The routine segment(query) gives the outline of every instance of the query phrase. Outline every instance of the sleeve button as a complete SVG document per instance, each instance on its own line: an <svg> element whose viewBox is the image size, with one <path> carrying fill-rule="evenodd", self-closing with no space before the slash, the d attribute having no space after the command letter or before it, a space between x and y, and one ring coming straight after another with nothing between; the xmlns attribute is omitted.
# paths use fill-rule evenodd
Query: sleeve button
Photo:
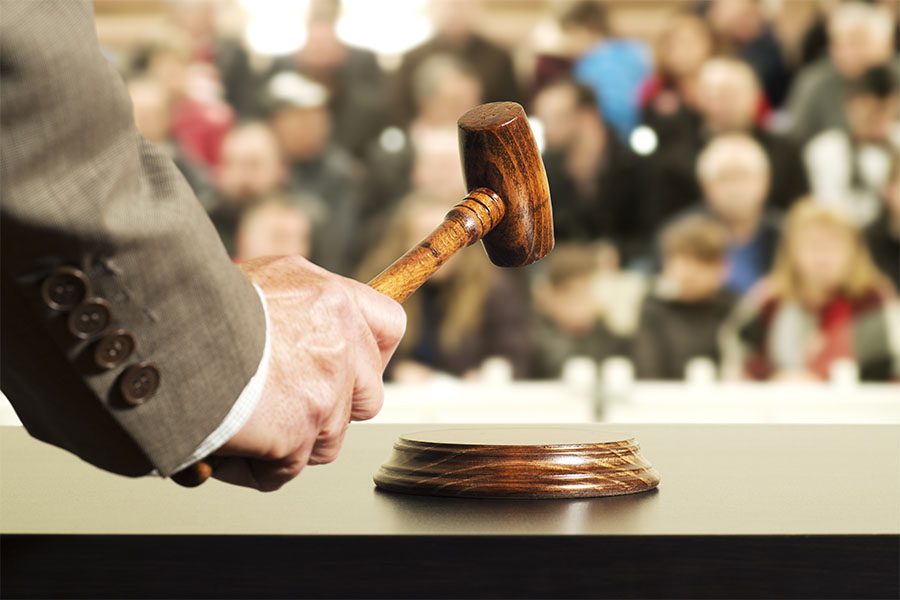
<svg viewBox="0 0 900 600"><path fill-rule="evenodd" d="M111 322L111 310L108 303L101 298L89 298L74 308L68 318L68 327L71 334L79 338L87 339L104 331Z"/></svg>
<svg viewBox="0 0 900 600"><path fill-rule="evenodd" d="M159 385L160 379L160 372L154 364L147 362L141 362L128 367L122 375L119 385L122 396L126 403L132 406L136 406L144 403L154 395Z"/></svg>
<svg viewBox="0 0 900 600"><path fill-rule="evenodd" d="M89 281L82 271L69 267L63 267L58 269L43 281L41 293L44 302L51 308L58 311L67 311L76 307L88 295Z"/></svg>
<svg viewBox="0 0 900 600"><path fill-rule="evenodd" d="M94 352L95 363L100 367L106 369L112 369L122 364L133 352L136 345L136 341L134 335L130 332L124 329L116 329L106 335L98 342Z"/></svg>

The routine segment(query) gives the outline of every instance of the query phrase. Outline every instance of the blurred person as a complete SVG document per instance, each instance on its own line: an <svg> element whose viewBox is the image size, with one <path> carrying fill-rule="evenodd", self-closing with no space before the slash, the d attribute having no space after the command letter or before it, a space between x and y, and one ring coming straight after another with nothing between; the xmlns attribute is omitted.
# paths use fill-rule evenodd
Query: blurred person
<svg viewBox="0 0 900 600"><path fill-rule="evenodd" d="M798 198L809 193L809 185L799 149L795 142L785 136L769 131L762 126L757 118L762 95L755 74L748 64L741 60L722 58L708 61L700 71L698 91L699 106L702 117L701 141L722 133L744 132L750 135L760 144L767 154L771 170L770 185L766 203L768 207L784 211Z"/></svg>
<svg viewBox="0 0 900 600"><path fill-rule="evenodd" d="M415 111L412 119L404 129L394 126L386 128L375 143L371 144L366 154L367 176L365 202L361 208L361 220L365 226L366 248L376 243L392 211L400 200L411 192L420 192L443 197L449 202L456 202L466 191L459 161L457 121L466 112L481 102L482 90L480 79L471 65L450 54L434 54L421 62L412 79L415 104Z"/></svg>
<svg viewBox="0 0 900 600"><path fill-rule="evenodd" d="M430 40L406 53L395 76L394 106L396 123L401 126L407 124L415 113L416 93L413 82L417 69L431 56L448 54L471 66L481 83L483 102L506 101L521 101L521 94L510 52L491 41L476 31L481 12L481 2L477 0L431 0L430 10L436 33Z"/></svg>
<svg viewBox="0 0 900 600"><path fill-rule="evenodd" d="M313 0L310 4L306 26L306 38L302 47L292 54L276 60L276 71L292 70L326 87L329 93L329 105L332 115L334 142L356 156L362 156L368 144L374 140L387 123L387 80L372 51L347 45L336 34L336 24L341 8L341 0Z"/></svg>
<svg viewBox="0 0 900 600"><path fill-rule="evenodd" d="M352 268L352 257L356 255L357 234L364 173L362 167L348 152L331 141L333 121L328 105L329 95L326 87L292 72L281 72L270 81L268 88L270 106L268 122L275 134L288 168L288 191L300 195L306 195L325 200L326 217L316 232L317 245L315 253L318 264L338 273L349 273Z"/></svg>
<svg viewBox="0 0 900 600"><path fill-rule="evenodd" d="M833 11L829 19L829 57L804 68L795 79L787 103L787 107L791 122L791 135L803 144L822 131L834 128L847 128L842 99L845 95L848 83L858 78L869 68L884 65L900 75L900 56L894 56L893 32L894 26L890 12L883 7L857 2L842 4Z"/></svg>
<svg viewBox="0 0 900 600"><path fill-rule="evenodd" d="M728 273L727 257L730 245L730 232L717 220L704 214L690 214L677 219L665 228L661 235L663 267L654 287L643 302L633 345L633 359L637 376L644 379L679 380L684 378L686 365L694 358L706 358L718 365L720 361L718 342L719 330L734 307L737 296L724 288Z"/></svg>
<svg viewBox="0 0 900 600"><path fill-rule="evenodd" d="M688 13L677 13L665 22L654 43L654 71L642 84L641 92L642 122L653 130L663 146L682 138L691 139L699 126L697 92L697 81L701 68L716 52L716 40L708 24L699 16Z"/></svg>
<svg viewBox="0 0 900 600"><path fill-rule="evenodd" d="M182 173L196 195L201 196L209 193L210 181L205 169L189 158L172 137L172 112L171 99L165 86L156 79L149 77L139 77L128 80L127 87L132 104L135 123L138 131L148 140L166 153Z"/></svg>
<svg viewBox="0 0 900 600"><path fill-rule="evenodd" d="M545 151L543 156L553 202L555 236L561 241L587 241L607 239L614 243L623 261L645 252L653 233L644 226L645 191L642 165L636 156L621 143L605 124L597 108L596 98L591 88L572 79L562 79L542 89L535 99L533 115L544 124Z"/></svg>
<svg viewBox="0 0 900 600"><path fill-rule="evenodd" d="M770 181L770 166L764 150L751 136L732 133L714 137L697 159L697 173L704 195L706 212L720 221L729 232L729 246L727 254L728 270L725 286L728 290L738 293L745 293L768 272L772 264L779 235L778 225L765 209L765 201Z"/></svg>
<svg viewBox="0 0 900 600"><path fill-rule="evenodd" d="M264 491L277 490L307 466L335 460L349 422L373 417L383 401L382 372L403 332L404 314L398 303L362 284L328 272L297 256L261 259L235 266L229 259L201 205L166 154L137 133L126 86L100 50L90 1L3 1L0 23L0 104L2 108L0 221L0 386L30 434L100 468L125 476L174 476L188 466L213 454L218 458L214 478ZM63 506L65 497L51 499Z"/></svg>
<svg viewBox="0 0 900 600"><path fill-rule="evenodd" d="M799 61L801 65L807 65L827 57L829 43L828 22L833 10L849 0L816 0L814 20L806 30L801 40ZM897 15L900 11L900 5L894 0L876 0L869 2L877 4L891 13L894 26L894 43L895 49L900 48L900 20Z"/></svg>
<svg viewBox="0 0 900 600"><path fill-rule="evenodd" d="M218 72L208 64L191 62L190 49L183 36L174 31L166 31L159 39L137 49L132 61L132 68L134 76L150 76L161 82L166 88L172 103L172 135L188 157L208 168L214 168L218 163L221 144L234 122L234 111L222 98L222 90Z"/></svg>
<svg viewBox="0 0 900 600"><path fill-rule="evenodd" d="M598 362L610 356L628 354L627 341L609 329L605 321L602 304L597 296L595 283L599 269L597 251L592 244L558 244L551 254L541 262L538 276L533 286L536 314L533 320L530 377L542 379L560 377L565 363L569 358L585 356Z"/></svg>
<svg viewBox="0 0 900 600"><path fill-rule="evenodd" d="M785 98L790 82L790 74L777 38L763 11L763 3L759 0L711 0L708 12L709 21L716 32L725 40L726 46L731 48L736 55L750 65L761 82L768 104L774 107L780 107Z"/></svg>
<svg viewBox="0 0 900 600"><path fill-rule="evenodd" d="M310 259L312 248L312 220L310 216L299 203L275 196L263 199L245 210L242 214L237 228L236 243L236 262L243 262L261 257L295 255Z"/></svg>
<svg viewBox="0 0 900 600"><path fill-rule="evenodd" d="M264 83L264 75L252 67L249 54L242 41L230 35L224 35L220 32L217 20L224 3L210 0L170 0L172 25L182 34L188 50L189 63L206 64L215 68L217 80L221 82L223 98L241 118L258 118L261 114L259 91Z"/></svg>
<svg viewBox="0 0 900 600"><path fill-rule="evenodd" d="M879 197L888 182L892 156L900 150L900 79L890 68L880 66L868 70L848 85L846 95L843 100L847 129L835 128L824 131L811 139L804 150L804 157L816 199L838 206L848 214L856 224L863 227L873 222L882 210L882 204Z"/></svg>
<svg viewBox="0 0 900 600"><path fill-rule="evenodd" d="M224 141L221 161L216 173L215 191L206 200L210 216L229 255L235 257L237 250L235 239L239 222L244 211L250 206L266 197L283 191L287 180L287 172L277 139L271 129L263 122L251 122L242 125L231 131Z"/></svg>
<svg viewBox="0 0 900 600"><path fill-rule="evenodd" d="M770 276L741 303L733 319L723 329L724 351L728 376L767 380L825 380L836 361L849 360L856 362L862 380L887 380L900 378L900 331L896 326L896 300L891 298L890 286L874 265L858 229L843 215L832 207L810 200L796 204L788 215L775 266Z"/></svg>
<svg viewBox="0 0 900 600"><path fill-rule="evenodd" d="M512 364L514 376L520 378L528 374L529 343L527 325L528 295L508 271L494 266L477 245L461 251L447 262L420 288L404 302L408 325L407 333L389 368L388 374L396 382L422 381L441 374L474 378L485 358L504 357ZM453 204L426 194L413 194L403 200L381 240L361 265L358 279L368 281L432 231Z"/></svg>
<svg viewBox="0 0 900 600"><path fill-rule="evenodd" d="M884 206L879 218L868 227L865 233L868 246L874 261L884 275L890 279L896 289L900 290L900 151L895 151L892 157L890 174L880 196Z"/></svg>
<svg viewBox="0 0 900 600"><path fill-rule="evenodd" d="M615 37L612 33L604 3L596 0L581 0L566 10L560 17L561 26L578 56L572 70L573 76L593 90L605 120L622 141L627 140L631 132L639 122L639 109L641 85L650 72L649 52L641 42Z"/></svg>

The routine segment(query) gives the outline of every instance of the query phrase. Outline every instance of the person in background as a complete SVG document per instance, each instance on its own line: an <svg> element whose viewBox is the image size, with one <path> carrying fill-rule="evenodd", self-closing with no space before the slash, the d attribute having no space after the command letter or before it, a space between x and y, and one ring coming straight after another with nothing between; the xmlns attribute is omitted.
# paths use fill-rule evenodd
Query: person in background
<svg viewBox="0 0 900 600"><path fill-rule="evenodd" d="M500 269L491 264L480 247L472 246L455 255L403 304L408 320L407 335L388 368L388 375L397 382L417 382L442 374L476 379L480 365L488 358L502 357L508 360L516 377L525 377L528 372L529 346L527 322L528 298L508 270ZM443 200L424 194L414 194L404 199L384 233L381 243L371 251L359 269L357 280L368 281L432 231L436 223L440 223L449 208Z"/></svg>
<svg viewBox="0 0 900 600"><path fill-rule="evenodd" d="M235 111L241 119L259 118L261 114L260 99L258 91L262 86L264 77L251 66L250 56L241 40L231 35L223 35L219 30L217 22L217 13L223 5L217 2L189 0L174 0L170 2L172 24L182 34L188 53L188 59L191 64L205 64L215 69L215 79L221 82L223 98Z"/></svg>
<svg viewBox="0 0 900 600"><path fill-rule="evenodd" d="M809 194L809 184L797 144L785 136L766 130L759 122L760 102L764 100L756 76L750 66L742 60L726 58L709 60L700 71L698 88L699 106L702 117L701 142L721 133L748 133L759 143L766 153L771 169L770 183L766 203L767 207L785 211L798 198Z"/></svg>
<svg viewBox="0 0 900 600"><path fill-rule="evenodd" d="M663 267L654 287L644 300L634 341L632 354L637 376L644 379L677 380L684 378L686 364L694 358L706 358L718 364L720 360L718 341L719 330L734 307L737 297L724 288L728 270L729 232L719 221L707 215L695 213L678 218L664 229L661 235Z"/></svg>
<svg viewBox="0 0 900 600"><path fill-rule="evenodd" d="M584 0L576 3L563 13L560 20L564 34L569 38L579 57L574 64L572 73L575 78L591 88L598 100L598 105L605 120L622 141L628 140L630 134L639 122L639 102L642 83L650 73L649 53L643 44L636 41L614 37L611 31L605 7L601 2Z"/></svg>
<svg viewBox="0 0 900 600"><path fill-rule="evenodd" d="M293 194L328 200L323 206L325 214L315 235L317 242L314 252L318 264L332 271L345 274L352 269L352 257L356 255L358 212L362 196L364 170L348 152L331 141L332 119L329 107L329 94L324 86L292 72L281 72L270 80L267 91L271 105L268 122L277 139L288 168L288 191Z"/></svg>
<svg viewBox="0 0 900 600"><path fill-rule="evenodd" d="M704 193L706 211L725 226L729 234L727 257L729 267L725 287L731 291L742 294L748 291L771 267L779 235L778 224L764 209L770 176L770 166L762 147L751 137L745 134L724 134L713 139L700 155L697 162L697 175Z"/></svg>
<svg viewBox="0 0 900 600"><path fill-rule="evenodd" d="M222 142L234 123L234 111L222 98L223 91L217 70L209 63L192 63L190 57L190 46L178 32L167 32L165 37L137 49L132 59L131 77L150 76L164 85L172 105L172 136L190 159L212 170L217 165Z"/></svg>
<svg viewBox="0 0 900 600"><path fill-rule="evenodd" d="M665 22L655 40L654 49L655 71L642 83L640 99L642 110L642 122L653 130L658 139L660 147L668 147L678 139L691 139L699 127L697 87L699 73L704 64L715 54L716 46L714 35L708 24L699 16L689 13L677 13Z"/></svg>
<svg viewBox="0 0 900 600"><path fill-rule="evenodd" d="M172 137L172 112L171 99L165 86L156 79L149 77L139 77L128 80L127 84L129 95L131 99L136 127L145 138L164 151L176 165L196 195L201 196L209 193L210 181L205 169L187 156Z"/></svg>
<svg viewBox="0 0 900 600"><path fill-rule="evenodd" d="M900 330L896 325L897 307L888 283L876 268L857 228L840 211L809 199L796 204L787 217L775 267L769 277L740 304L732 320L722 329L727 376L764 380L825 380L837 361L848 360L856 363L862 380L890 380L900 378Z"/></svg>
<svg viewBox="0 0 900 600"><path fill-rule="evenodd" d="M466 192L461 169L456 166L459 161L457 119L482 101L482 86L478 75L472 66L451 54L434 54L422 62L416 70L412 82L416 113L405 129L394 126L386 128L368 150L366 162L368 167L365 202L360 208L367 248L377 242L392 212L403 198L411 192L418 192L445 197L449 206L459 200Z"/></svg>
<svg viewBox="0 0 900 600"><path fill-rule="evenodd" d="M291 55L276 61L276 72L294 71L326 87L329 93L329 106L332 115L334 141L355 156L362 156L366 146L376 138L387 122L387 80L372 51L349 46L338 38L335 27L342 3L338 0L313 0L310 5L306 27L306 40L303 46Z"/></svg>
<svg viewBox="0 0 900 600"><path fill-rule="evenodd" d="M714 29L723 39L727 48L731 49L735 55L750 65L762 84L768 104L773 107L779 107L785 99L790 82L790 74L777 39L763 12L763 3L759 0L711 0L708 12L709 21Z"/></svg>
<svg viewBox="0 0 900 600"><path fill-rule="evenodd" d="M644 187L645 179L639 159L619 141L607 127L598 111L596 99L591 88L572 79L562 79L542 89L534 100L534 114L544 126L545 149L543 154L553 205L555 235L559 241L591 241L605 238L615 244L623 261L644 251L649 244L652 233L643 227Z"/></svg>
<svg viewBox="0 0 900 600"><path fill-rule="evenodd" d="M885 276L889 278L896 289L900 290L900 151L895 151L892 157L890 175L882 191L881 197L884 207L879 218L866 229L865 236L869 249L876 264Z"/></svg>
<svg viewBox="0 0 900 600"><path fill-rule="evenodd" d="M508 51L476 32L482 4L477 0L432 0L430 6L431 14L436 33L432 39L406 53L395 77L394 117L396 124L402 126L408 123L416 111L417 102L414 81L418 69L428 58L437 54L449 54L472 67L480 80L484 102L505 101L521 101L521 92L515 74L512 58Z"/></svg>
<svg viewBox="0 0 900 600"><path fill-rule="evenodd" d="M265 256L282 256L297 255L307 258L311 258L312 242L312 219L302 206L283 197L272 196L258 202L243 212L237 228L235 261L242 262Z"/></svg>
<svg viewBox="0 0 900 600"><path fill-rule="evenodd" d="M627 341L607 328L595 290L595 282L598 272L597 252L592 244L559 244L540 266L540 270L533 287L536 312L531 332L532 348L530 376L534 378L560 378L565 362L570 358L585 356L598 362L610 356L628 354Z"/></svg>
<svg viewBox="0 0 900 600"><path fill-rule="evenodd" d="M208 206L209 215L230 256L235 257L237 251L235 239L238 225L244 210L266 197L283 191L288 177L277 139L269 127L261 122L250 122L233 129L224 140L220 164L216 172L215 189L211 195L201 200Z"/></svg>
<svg viewBox="0 0 900 600"><path fill-rule="evenodd" d="M856 2L839 5L831 14L829 21L829 57L803 69L796 77L787 102L787 108L792 122L791 134L799 142L804 144L820 132L834 128L847 128L843 104L838 100L844 97L848 83L856 79L872 66L885 65L896 73L900 73L900 57L894 55L894 25L889 11L883 7Z"/></svg>
<svg viewBox="0 0 900 600"><path fill-rule="evenodd" d="M892 70L884 66L870 68L849 85L843 102L847 128L834 128L824 131L811 139L804 150L804 157L816 199L838 206L848 214L858 226L864 227L877 219L882 207L879 196L888 182L892 156L900 150L900 80Z"/></svg>

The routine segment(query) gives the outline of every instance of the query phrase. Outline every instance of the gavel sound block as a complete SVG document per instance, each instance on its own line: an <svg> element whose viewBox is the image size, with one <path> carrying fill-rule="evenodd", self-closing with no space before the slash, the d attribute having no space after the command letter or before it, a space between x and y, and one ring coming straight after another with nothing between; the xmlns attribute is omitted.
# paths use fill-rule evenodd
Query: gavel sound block
<svg viewBox="0 0 900 600"><path fill-rule="evenodd" d="M609 435L585 429L517 428L497 427L482 429L447 429L403 435L394 445L393 453L374 476L375 486L389 491L421 495L484 498L516 498L527 499L592 497L630 494L652 490L660 483L659 475L641 455L638 444L629 436Z"/></svg>

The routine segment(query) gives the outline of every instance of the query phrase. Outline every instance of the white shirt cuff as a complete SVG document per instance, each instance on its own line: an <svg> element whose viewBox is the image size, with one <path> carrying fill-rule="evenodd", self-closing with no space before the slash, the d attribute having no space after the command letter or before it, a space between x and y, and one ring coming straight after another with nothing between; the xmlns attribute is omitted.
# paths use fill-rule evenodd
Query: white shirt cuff
<svg viewBox="0 0 900 600"><path fill-rule="evenodd" d="M245 424L253 412L262 393L266 381L269 364L270 346L270 327L269 316L265 297L262 291L257 285L253 284L262 304L266 326L264 348L256 373L251 378L221 424L208 436L201 443L191 455L172 472L177 472L216 451L236 434Z"/></svg>

